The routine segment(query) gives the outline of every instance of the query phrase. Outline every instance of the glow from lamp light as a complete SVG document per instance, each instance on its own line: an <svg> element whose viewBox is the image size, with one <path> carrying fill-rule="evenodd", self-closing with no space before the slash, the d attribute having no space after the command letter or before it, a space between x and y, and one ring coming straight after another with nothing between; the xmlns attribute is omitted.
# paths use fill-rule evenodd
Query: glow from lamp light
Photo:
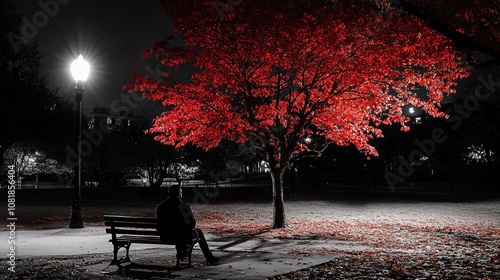
<svg viewBox="0 0 500 280"><path fill-rule="evenodd" d="M80 54L77 59L72 62L71 65L71 72L74 80L77 81L83 81L83 82L87 80L90 70L90 66L88 62L84 60L82 55Z"/></svg>

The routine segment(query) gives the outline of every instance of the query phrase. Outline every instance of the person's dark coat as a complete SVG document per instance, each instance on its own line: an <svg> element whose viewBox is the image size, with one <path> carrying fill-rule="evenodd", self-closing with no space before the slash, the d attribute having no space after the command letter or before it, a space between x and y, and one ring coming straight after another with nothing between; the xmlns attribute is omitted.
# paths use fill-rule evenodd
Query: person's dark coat
<svg viewBox="0 0 500 280"><path fill-rule="evenodd" d="M166 235L170 235L170 237L173 233L176 237L186 237L196 225L196 221L195 220L190 206L183 202L179 197L173 196L169 196L166 200L160 203L157 207L156 212L156 216L159 220L157 229L160 233L160 237L166 237Z"/></svg>

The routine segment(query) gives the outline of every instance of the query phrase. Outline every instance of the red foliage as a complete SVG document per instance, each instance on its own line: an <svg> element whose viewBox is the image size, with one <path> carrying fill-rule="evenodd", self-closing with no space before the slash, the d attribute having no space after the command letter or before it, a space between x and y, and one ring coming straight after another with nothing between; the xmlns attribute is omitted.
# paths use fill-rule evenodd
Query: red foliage
<svg viewBox="0 0 500 280"><path fill-rule="evenodd" d="M483 50L492 50L487 53L497 57L500 53L500 3L496 0L447 0L443 1L423 0L402 0L403 5L409 2L415 5L424 11L429 16L426 18L433 18L431 24L436 24L436 21L447 29L464 35L472 41L470 43L462 42L467 47L474 51L473 46L483 46L487 48Z"/></svg>
<svg viewBox="0 0 500 280"><path fill-rule="evenodd" d="M52 225L57 224L65 220L62 217L58 216L51 216L53 217L48 217L40 219L30 221L31 224L34 225Z"/></svg>
<svg viewBox="0 0 500 280"><path fill-rule="evenodd" d="M184 37L185 47L172 46L170 38L154 44L151 49L145 52L144 57L155 55L166 68L177 70L189 63L196 69L188 81L177 81L167 71L162 81L135 74L133 81L125 86L131 91L140 91L148 98L161 101L167 109L155 121L149 132L156 134L155 139L161 143L178 147L191 143L206 149L214 147L224 138L242 143L255 136L266 155L273 178L274 227L286 227L283 197L283 174L293 157L307 149L306 138L314 133L337 145L352 145L368 154L377 155L377 151L369 143L371 139L382 136L380 124L400 124L405 131L409 128L404 123L409 119L402 114L402 106L412 104L423 109L433 116L442 116L439 106L444 94L453 94L457 79L468 76L468 69L462 68L452 42L433 30L417 18L404 13L383 12L372 5L366 5L361 1L334 1L340 5L333 6L327 1L308 0L294 1L271 0L253 1L230 1L231 5L214 6L214 0L162 0L164 11L172 20L176 34Z"/></svg>
<svg viewBox="0 0 500 280"><path fill-rule="evenodd" d="M434 116L439 116L439 105L444 93L453 93L456 80L467 75L467 70L460 68L452 43L416 18L402 13L383 13L375 8L347 0L338 9L322 1L296 1L290 6L287 1L270 0L254 2L244 1L225 9L222 17L211 0L191 1L161 1L167 14L172 18L177 34L184 36L186 48L173 47L168 39L154 44L145 54L146 58L155 54L163 65L176 69L189 62L197 69L189 81L174 83L169 73L162 82L135 73L133 82L125 86L132 91L138 90L151 99L161 100L168 109L156 119L151 132L157 134L156 139L162 143L179 146L192 143L208 149L215 146L225 137L241 143L253 134L267 139L265 145L269 156L283 163L305 146L299 144L314 128L321 135L337 145L354 145L359 149L371 154L377 153L369 143L371 138L382 136L378 125L396 123L404 125L406 119L402 114L401 106L410 103L422 108Z"/></svg>

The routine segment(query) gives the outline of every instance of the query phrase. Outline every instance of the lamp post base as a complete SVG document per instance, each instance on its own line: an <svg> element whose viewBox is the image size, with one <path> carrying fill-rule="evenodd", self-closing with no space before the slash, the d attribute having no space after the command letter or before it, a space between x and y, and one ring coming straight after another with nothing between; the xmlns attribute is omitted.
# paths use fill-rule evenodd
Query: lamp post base
<svg viewBox="0 0 500 280"><path fill-rule="evenodd" d="M81 216L80 200L78 199L74 199L72 205L72 214L70 223L69 228L83 228L83 222Z"/></svg>

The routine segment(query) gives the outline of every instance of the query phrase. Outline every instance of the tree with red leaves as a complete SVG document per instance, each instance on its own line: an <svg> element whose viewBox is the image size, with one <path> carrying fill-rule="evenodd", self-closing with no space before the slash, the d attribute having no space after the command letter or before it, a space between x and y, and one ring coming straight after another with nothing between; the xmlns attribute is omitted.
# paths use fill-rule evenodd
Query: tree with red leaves
<svg viewBox="0 0 500 280"><path fill-rule="evenodd" d="M125 86L131 91L140 91L148 98L161 101L166 109L155 121L149 132L156 135L155 139L164 144L180 147L190 143L208 149L216 146L224 138L240 143L253 139L267 156L272 178L274 214L272 228L287 227L283 195L283 178L291 160L309 148L307 138L313 135L327 139L330 143L343 146L352 145L367 155L377 156L377 152L369 143L371 139L383 136L379 126L383 124L399 124L405 131L407 118L401 113L404 105L413 104L433 116L444 116L438 109L444 94L454 94L457 80L468 75L468 69L463 67L451 41L428 27L419 19L405 13L383 12L374 5L367 5L361 1L324 1L308 0L290 1L276 0L215 2L210 0L182 1L178 0L160 1L175 27L176 34L183 37L185 45L181 47L173 45L171 38L154 44L143 56L148 57L155 55L166 68L177 69L187 64L195 69L188 82L173 79L171 74L165 72L165 79L160 81L135 73L132 82Z"/></svg>
<svg viewBox="0 0 500 280"><path fill-rule="evenodd" d="M500 2L497 0L443 0L439 1L431 0L375 0L377 6L386 10L397 9L413 15L421 19L431 28L436 30L448 38L454 41L457 47L462 51L467 54L470 63L475 64L474 56L477 51L488 55L494 59L488 61L483 67L500 64ZM365 0L369 2L374 0Z"/></svg>

